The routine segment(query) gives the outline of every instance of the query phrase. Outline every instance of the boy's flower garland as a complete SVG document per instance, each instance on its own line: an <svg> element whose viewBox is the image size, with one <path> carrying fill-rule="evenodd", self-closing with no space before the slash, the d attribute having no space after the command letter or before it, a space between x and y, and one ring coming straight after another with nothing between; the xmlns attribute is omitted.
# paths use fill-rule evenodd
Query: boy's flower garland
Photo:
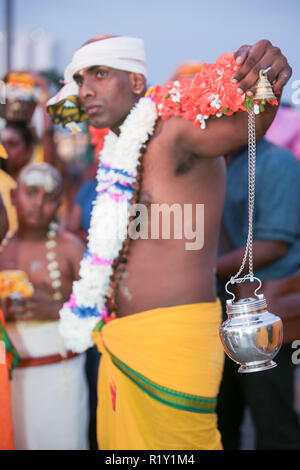
<svg viewBox="0 0 300 470"><path fill-rule="evenodd" d="M22 297L31 297L34 293L34 289L26 273L20 270L5 270L0 272L0 299L4 299L13 295L18 294Z"/></svg>
<svg viewBox="0 0 300 470"><path fill-rule="evenodd" d="M213 64L204 64L202 70L191 79L181 79L162 88L150 89L132 110L121 127L119 138L111 131L105 138L105 142L100 158L100 164L97 174L98 183L97 190L98 194L92 213L88 248L81 263L80 273L81 279L73 283L73 291L69 300L63 307L61 311L60 331L65 340L66 347L76 352L82 352L93 345L91 332L100 319L109 320L106 305L106 295L113 269L113 264L119 253L126 237L129 218L129 209L136 182L138 161L142 148L154 131L157 118L167 119L172 116L180 116L184 119L192 120L195 126L204 129L206 125L205 121L210 117L220 117L224 114L230 115L237 111L247 110L258 104L244 94L237 94L237 86L230 81L238 68L232 54L224 54ZM64 114L60 114L63 107L63 99L52 110L64 124ZM255 106L254 111L259 112L259 107ZM278 104L275 99L271 104Z"/></svg>

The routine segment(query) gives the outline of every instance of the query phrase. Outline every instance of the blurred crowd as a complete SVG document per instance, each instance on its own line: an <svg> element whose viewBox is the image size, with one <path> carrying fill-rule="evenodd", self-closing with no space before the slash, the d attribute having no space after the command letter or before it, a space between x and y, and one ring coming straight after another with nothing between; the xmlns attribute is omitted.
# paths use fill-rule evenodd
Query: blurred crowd
<svg viewBox="0 0 300 470"><path fill-rule="evenodd" d="M98 159L107 130L83 125L80 133L74 134L59 125L53 125L46 110L46 103L50 96L49 88L57 86L44 77L28 71L8 73L4 80L6 87L6 103L1 105L0 136L0 190L7 217L6 221L2 205L0 225L2 241L0 249L0 289L2 336L12 357L7 366L11 370L10 397L4 393L0 399L0 419L11 432L6 441L0 436L0 448L39 449L51 448L74 449L96 449L97 370L100 358L96 349L92 348L86 354L76 355L63 350L58 341L58 311L71 294L72 283L79 277L80 261L86 246L93 202L96 197ZM289 105L282 104L266 137L257 144L257 175L256 214L254 232L255 271L264 282L281 280L288 277L297 285L300 262L300 112ZM251 374L241 378L236 372L235 364L226 358L224 376L220 392L218 414L224 449L239 449L241 445L241 429L245 407L250 407L256 433L256 448L300 449L300 428L294 405L294 366L291 361L290 343L297 337L300 312L296 311L291 325L294 335L288 336L279 355L277 368L264 374ZM247 234L247 149L243 148L235 154L225 156L228 169L227 191L220 245L220 255L217 272L220 286L236 271L240 263ZM185 64L173 74L172 80L182 75L191 76L200 68L200 64ZM11 405L13 421L4 412ZM0 375L0 387L4 387L5 378Z"/></svg>

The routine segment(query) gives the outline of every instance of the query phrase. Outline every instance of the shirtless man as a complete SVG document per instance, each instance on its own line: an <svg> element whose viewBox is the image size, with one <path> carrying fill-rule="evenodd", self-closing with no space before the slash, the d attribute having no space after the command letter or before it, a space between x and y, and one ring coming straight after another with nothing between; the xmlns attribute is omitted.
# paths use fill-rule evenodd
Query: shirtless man
<svg viewBox="0 0 300 470"><path fill-rule="evenodd" d="M27 274L27 284L33 286L34 295L15 300L7 309L7 319L8 333L12 339L21 357L21 361L14 374L11 387L16 449L86 449L87 394L84 371L84 355L71 354L63 349L58 329L59 309L70 294L73 281L78 277L79 263L83 253L82 243L75 236L60 229L55 221L57 211L60 205L63 187L60 174L47 163L27 165L21 172L18 179L18 187L13 195L19 222L19 228L4 248L0 256L0 270L12 274L17 270Z"/></svg>
<svg viewBox="0 0 300 470"><path fill-rule="evenodd" d="M247 143L247 113L236 113L232 116L208 121L206 130L196 129L190 121L175 117L164 120L157 119L155 130L144 153L144 169L139 202L149 207L154 204L205 204L204 247L200 250L185 250L186 239L139 239L131 242L125 271L117 273L111 288L119 287L113 307L118 318L106 324L107 320L98 324L93 337L103 355L101 360L99 392L101 397L98 415L100 449L220 449L221 445L216 428L214 409L216 396L222 371L222 354L218 338L218 325L220 321L220 307L216 301L215 270L219 230L225 191L225 166L222 158L216 158ZM134 106L145 93L145 77L143 57L130 49L128 38L105 37L101 36L91 40L75 53L71 67L66 71L79 87L79 98L88 115L91 125L97 128L109 128L119 137L121 126ZM235 55L236 63L241 66L233 78L239 85L238 93L253 94L260 69L272 66L268 76L277 92L291 76L291 70L280 50L267 41L260 41L253 46L242 46ZM263 136L275 116L276 108L266 105L266 111L256 118L257 138ZM100 159L105 155L105 145ZM123 254L128 252L128 243Z"/></svg>

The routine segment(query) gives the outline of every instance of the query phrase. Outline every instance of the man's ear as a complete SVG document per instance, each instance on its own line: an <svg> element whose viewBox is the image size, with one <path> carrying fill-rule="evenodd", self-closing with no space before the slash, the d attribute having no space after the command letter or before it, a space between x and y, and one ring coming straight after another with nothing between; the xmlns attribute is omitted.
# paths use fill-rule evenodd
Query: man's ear
<svg viewBox="0 0 300 470"><path fill-rule="evenodd" d="M17 188L13 188L15 189L11 189L10 192L10 197L12 205L16 206L16 202Z"/></svg>
<svg viewBox="0 0 300 470"><path fill-rule="evenodd" d="M146 80L144 76L144 75L136 73L130 72L129 75L129 77L131 85L132 90L134 94L139 95L143 94L145 90L146 86Z"/></svg>

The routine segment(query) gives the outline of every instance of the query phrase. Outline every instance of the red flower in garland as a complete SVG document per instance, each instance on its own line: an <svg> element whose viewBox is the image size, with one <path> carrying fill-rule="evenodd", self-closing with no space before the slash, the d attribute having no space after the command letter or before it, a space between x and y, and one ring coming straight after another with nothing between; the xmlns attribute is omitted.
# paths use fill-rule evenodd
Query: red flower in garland
<svg viewBox="0 0 300 470"><path fill-rule="evenodd" d="M163 119L167 119L172 116L180 116L184 119L189 120L193 120L195 127L205 128L205 120L212 115L219 117L224 114L230 115L238 111L246 111L245 105L246 95L237 93L238 84L233 84L231 80L234 74L239 68L234 59L234 54L225 53L218 58L214 64L203 64L201 71L195 74L193 78L181 78L174 82L171 82L162 88L156 87L155 101L159 117ZM278 104L275 100L271 104Z"/></svg>

